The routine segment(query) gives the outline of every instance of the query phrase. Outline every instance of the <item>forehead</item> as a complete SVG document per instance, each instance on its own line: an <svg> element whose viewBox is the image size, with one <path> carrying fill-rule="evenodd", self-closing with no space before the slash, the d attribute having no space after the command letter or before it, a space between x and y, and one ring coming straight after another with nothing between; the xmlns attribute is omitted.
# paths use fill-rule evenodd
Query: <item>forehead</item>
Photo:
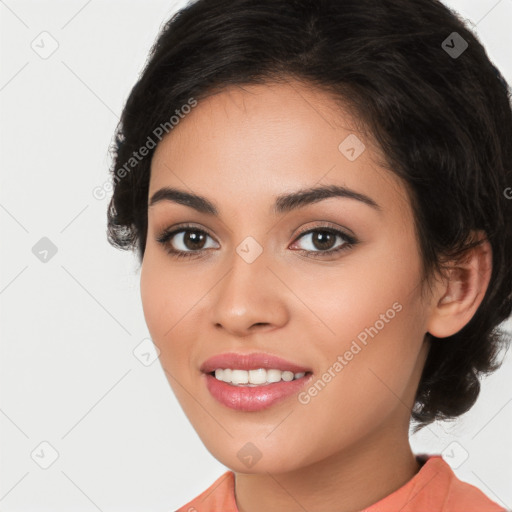
<svg viewBox="0 0 512 512"><path fill-rule="evenodd" d="M369 134L360 134L361 120L349 113L349 106L335 99L330 94L312 86L297 82L270 82L261 84L229 85L218 92L199 101L189 114L181 115L178 123L155 151L159 153L166 145L165 140L174 139L173 146L184 146L187 141L177 141L182 133L186 131L186 139L195 144L200 138L203 143L217 142L222 138L223 145L233 156L233 149L240 147L248 152L250 140L260 143L282 146L287 142L299 142L301 137L307 141L325 137L329 132L335 143L341 134L358 134L360 139L364 138L367 146L372 145L373 157L383 157L377 146L369 138Z"/></svg>
<svg viewBox="0 0 512 512"><path fill-rule="evenodd" d="M297 82L231 86L198 102L157 146L151 165L150 195L163 186L184 186L204 196L219 196L221 200L244 196L246 201L269 195L275 196L285 191L331 183L357 188L363 193L380 197L386 194L404 196L403 186L397 177L382 166L384 156L367 134L360 131L361 121L356 119L327 93ZM397 201L390 196L389 201Z"/></svg>

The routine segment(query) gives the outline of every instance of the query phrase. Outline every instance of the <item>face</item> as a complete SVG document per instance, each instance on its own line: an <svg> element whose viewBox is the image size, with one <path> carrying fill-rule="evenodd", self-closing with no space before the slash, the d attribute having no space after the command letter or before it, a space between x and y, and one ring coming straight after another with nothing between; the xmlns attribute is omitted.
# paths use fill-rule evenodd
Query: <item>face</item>
<svg viewBox="0 0 512 512"><path fill-rule="evenodd" d="M411 407L426 355L427 308L422 298L420 282L421 262L414 231L412 210L402 181L377 163L381 155L371 141L356 130L354 121L324 92L296 83L231 87L197 104L159 144L152 159L149 195L147 243L141 269L141 296L145 318L170 385L188 418L209 451L228 468L245 473L280 472L297 469L336 455L348 457L357 448L381 439L383 432L406 434ZM278 357L308 372L288 383L286 373L266 372L286 381L256 386L238 386L217 380L200 369L209 358L225 353L246 354L260 353ZM318 187L344 188L343 195L303 196L287 201L283 196ZM193 208L193 202L160 191L167 187L208 200L210 209ZM242 363L216 363L212 366L243 370ZM245 372L230 372L235 382L243 382ZM268 367L279 370L284 363L268 362ZM246 455L262 458L252 465ZM251 368L265 367L260 359Z"/></svg>

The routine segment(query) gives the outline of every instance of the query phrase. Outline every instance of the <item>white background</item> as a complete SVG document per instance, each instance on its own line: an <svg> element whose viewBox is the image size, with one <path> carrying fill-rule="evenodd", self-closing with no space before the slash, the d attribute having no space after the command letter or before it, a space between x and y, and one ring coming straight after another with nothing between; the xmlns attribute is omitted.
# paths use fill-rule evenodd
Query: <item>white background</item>
<svg viewBox="0 0 512 512"><path fill-rule="evenodd" d="M125 100L139 73L160 27L184 2L107 0L39 1L4 0L0 2L2 56L0 73L1 145L0 223L2 227L0 291L1 313L0 430L2 434L0 464L0 511L175 511L208 487L226 469L207 452L176 401L158 362L145 367L132 352L148 336L140 301L136 256L112 248L106 241L106 210L108 199L94 199L92 189L108 181L108 148ZM459 477L481 488L489 497L512 509L512 358L509 353L502 369L484 381L482 392L474 408L453 425L435 424L410 439L414 452L445 453ZM445 1L471 23L496 66L512 84L512 0ZM59 43L57 51L44 60L30 46L44 30ZM42 237L50 238L58 252L44 264L31 251ZM55 462L45 470L36 463L50 463L51 449L39 444L46 440L59 454Z"/></svg>

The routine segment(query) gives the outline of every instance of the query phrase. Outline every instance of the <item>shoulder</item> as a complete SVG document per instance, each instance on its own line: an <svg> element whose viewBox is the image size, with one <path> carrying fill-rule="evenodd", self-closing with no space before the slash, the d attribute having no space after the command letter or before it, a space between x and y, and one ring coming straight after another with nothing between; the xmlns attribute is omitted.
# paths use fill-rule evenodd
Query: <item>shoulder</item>
<svg viewBox="0 0 512 512"><path fill-rule="evenodd" d="M203 492L191 501L179 508L176 512L217 512L221 510L224 512L238 512L234 494L234 473L231 471L226 471Z"/></svg>
<svg viewBox="0 0 512 512"><path fill-rule="evenodd" d="M394 492L365 510L365 512L392 512L398 509L402 512L468 512L507 512L506 510L483 493L479 488L461 480L457 477L448 463L439 455L429 455L423 454L416 457L424 463L418 473L409 481Z"/></svg>
<svg viewBox="0 0 512 512"><path fill-rule="evenodd" d="M446 482L444 510L458 512L506 512L506 509L493 501L477 487L461 480L457 477L447 462L443 460L441 456L436 456L433 460L435 463L435 468Z"/></svg>

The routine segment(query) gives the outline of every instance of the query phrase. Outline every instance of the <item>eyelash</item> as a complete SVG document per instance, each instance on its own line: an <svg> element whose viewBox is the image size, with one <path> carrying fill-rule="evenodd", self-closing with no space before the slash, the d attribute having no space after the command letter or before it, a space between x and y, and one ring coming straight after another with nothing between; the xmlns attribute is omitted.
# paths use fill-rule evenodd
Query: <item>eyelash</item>
<svg viewBox="0 0 512 512"><path fill-rule="evenodd" d="M318 231L330 233L343 239L345 243L336 248L323 251L310 251L299 248L298 252L305 253L314 258L321 258L325 255L332 255L349 249L356 245L358 242L355 238L337 229L327 226L319 226L314 228L306 230L298 235L294 242L308 234L317 232ZM164 230L155 240L164 247L167 253L176 258L190 258L206 250L206 249L193 250L189 251L184 251L173 249L169 243L174 236L179 233L189 231L204 234L213 238L207 231L198 228L192 225L187 224L171 230Z"/></svg>

